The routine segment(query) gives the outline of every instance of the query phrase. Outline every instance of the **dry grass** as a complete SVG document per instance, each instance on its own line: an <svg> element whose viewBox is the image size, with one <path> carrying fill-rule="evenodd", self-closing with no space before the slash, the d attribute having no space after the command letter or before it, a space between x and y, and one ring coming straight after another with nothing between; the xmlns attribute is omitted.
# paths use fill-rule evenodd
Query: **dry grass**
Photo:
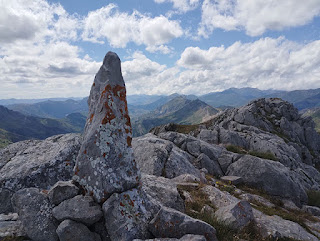
<svg viewBox="0 0 320 241"><path fill-rule="evenodd" d="M201 184L196 188L192 187L178 186L179 192L184 191L188 191L192 197L193 202L186 202L186 214L192 217L203 221L213 226L216 230L216 234L219 241L234 241L241 240L256 241L258 240L263 241L267 241L272 240L268 238L264 239L260 234L258 229L253 222L240 231L236 230L225 224L218 221L217 220L212 213L205 212L201 213L201 209L206 205L211 206L215 211L216 209L209 200L206 194L201 191L201 188L205 185ZM292 240L291 238L286 240Z"/></svg>

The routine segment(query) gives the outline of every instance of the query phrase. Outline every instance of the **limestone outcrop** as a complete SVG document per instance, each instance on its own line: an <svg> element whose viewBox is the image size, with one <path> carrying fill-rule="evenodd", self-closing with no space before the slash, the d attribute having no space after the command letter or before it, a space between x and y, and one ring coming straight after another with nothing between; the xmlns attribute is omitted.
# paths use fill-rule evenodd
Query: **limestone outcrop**
<svg viewBox="0 0 320 241"><path fill-rule="evenodd" d="M12 212L12 208L10 202L12 195L19 190L25 188L34 187L44 189L49 189L58 181L70 180L73 175L73 170L76 158L78 154L81 143L81 138L79 134L67 134L63 135L58 135L50 137L42 141L36 140L31 140L15 143L5 148L0 150L0 195L1 199L0 206L0 211L5 213Z"/></svg>
<svg viewBox="0 0 320 241"><path fill-rule="evenodd" d="M131 146L132 134L132 130L127 106L125 86L121 71L120 58L114 53L108 52L103 61L103 64L95 77L90 93L88 101L89 109L89 116L86 123L82 145L76 162L74 179L82 185L90 195L91 193L97 202L103 202L115 192L120 193L138 186L140 179L140 175L136 166Z"/></svg>
<svg viewBox="0 0 320 241"><path fill-rule="evenodd" d="M179 133L173 124L157 127L145 136L132 139L130 119L127 108L125 84L122 78L120 60L116 53L108 52L92 86L89 99L89 113L83 138L75 134L54 136L42 141L26 141L13 144L0 151L0 238L21 235L34 240L74 241L85 240L101 241L162 240L172 241L177 240L226 240L220 228L233 232L233 239L248 239L254 234L254 240L274 239L319 240L320 228L319 208L308 204L307 191L320 191L320 172L313 166L319 162L319 135L314 131L312 121L301 117L289 103L278 99L263 99L254 101L243 107L225 111L212 120L199 126L189 133ZM250 236L242 234L247 227L251 230Z"/></svg>

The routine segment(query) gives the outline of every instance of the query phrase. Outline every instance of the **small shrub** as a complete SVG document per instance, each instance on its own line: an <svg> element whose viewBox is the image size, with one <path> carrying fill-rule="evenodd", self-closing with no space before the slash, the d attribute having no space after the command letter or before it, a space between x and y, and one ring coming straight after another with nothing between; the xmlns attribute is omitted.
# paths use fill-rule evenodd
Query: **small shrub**
<svg viewBox="0 0 320 241"><path fill-rule="evenodd" d="M279 161L278 160L274 155L273 153L269 152L261 152L253 151L249 151L249 153L250 155L258 157L263 159L267 159L275 161Z"/></svg>
<svg viewBox="0 0 320 241"><path fill-rule="evenodd" d="M242 148L238 146L233 145L230 145L226 146L226 149L231 152L242 154L246 154L246 151Z"/></svg>
<svg viewBox="0 0 320 241"><path fill-rule="evenodd" d="M308 200L308 205L313 206L315 206L320 207L320 191L310 190L308 192L307 190Z"/></svg>
<svg viewBox="0 0 320 241"><path fill-rule="evenodd" d="M16 237L7 236L7 237L2 238L4 239L0 239L2 241L19 241L30 240L28 238L24 237Z"/></svg>
<svg viewBox="0 0 320 241"><path fill-rule="evenodd" d="M235 186L231 185L228 185L222 182L218 181L215 183L218 185L216 185L221 191L225 191L231 194L233 194L235 190Z"/></svg>
<svg viewBox="0 0 320 241"><path fill-rule="evenodd" d="M183 134L189 134L191 132L196 130L199 126L200 125L176 125L176 131Z"/></svg>

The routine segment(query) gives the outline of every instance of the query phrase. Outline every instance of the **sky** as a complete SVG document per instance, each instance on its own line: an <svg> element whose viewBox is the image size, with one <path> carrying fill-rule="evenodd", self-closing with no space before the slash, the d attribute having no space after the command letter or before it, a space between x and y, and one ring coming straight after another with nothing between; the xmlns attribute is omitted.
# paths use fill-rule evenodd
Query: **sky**
<svg viewBox="0 0 320 241"><path fill-rule="evenodd" d="M206 93L220 91L233 87L239 88L248 87L263 89L291 90L320 88L320 0L157 0L120 0L114 1L98 0L0 0L0 99L15 98L24 98L83 97L89 95L91 85L106 53L111 50L118 54L122 62L122 71L128 94L168 95L173 93L201 95Z"/></svg>

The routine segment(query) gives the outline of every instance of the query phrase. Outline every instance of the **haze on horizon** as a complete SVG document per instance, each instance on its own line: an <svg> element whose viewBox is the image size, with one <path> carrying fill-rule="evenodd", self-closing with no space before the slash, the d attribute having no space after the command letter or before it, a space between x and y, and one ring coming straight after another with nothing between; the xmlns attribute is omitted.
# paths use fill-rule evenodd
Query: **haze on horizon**
<svg viewBox="0 0 320 241"><path fill-rule="evenodd" d="M128 1L80 0L59 1L55 0L0 0L0 99L13 98L24 98L80 97L88 96L93 79L101 64L104 56L109 51L115 51L122 61L122 69L127 88L127 94L163 94L168 95L174 93L199 95L231 88L251 87L263 89L291 90L320 88L320 0L281 0L244 0L240 1L228 0L154 0L150 1L132 0Z"/></svg>

